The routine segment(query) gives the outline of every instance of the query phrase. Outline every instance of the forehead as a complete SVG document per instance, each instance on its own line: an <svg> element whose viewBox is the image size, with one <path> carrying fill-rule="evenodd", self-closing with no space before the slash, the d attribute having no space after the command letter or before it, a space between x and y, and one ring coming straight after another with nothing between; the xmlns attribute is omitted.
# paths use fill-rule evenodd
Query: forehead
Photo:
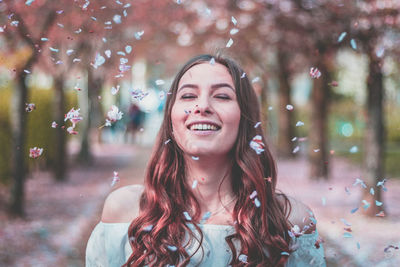
<svg viewBox="0 0 400 267"><path fill-rule="evenodd" d="M233 88L233 80L229 72L228 68L223 65L218 63L212 64L205 62L206 63L201 63L194 66L187 70L181 78L179 84L179 86L186 83L221 83L223 82L231 84Z"/></svg>

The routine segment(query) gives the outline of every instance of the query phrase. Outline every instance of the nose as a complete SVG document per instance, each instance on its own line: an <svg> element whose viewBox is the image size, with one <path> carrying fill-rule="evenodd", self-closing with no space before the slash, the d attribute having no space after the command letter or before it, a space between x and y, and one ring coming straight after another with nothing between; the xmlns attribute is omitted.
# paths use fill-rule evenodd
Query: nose
<svg viewBox="0 0 400 267"><path fill-rule="evenodd" d="M199 98L199 99L195 105L194 110L194 114L198 114L202 115L211 114L213 113L212 108L210 105L208 98L204 97L203 98Z"/></svg>

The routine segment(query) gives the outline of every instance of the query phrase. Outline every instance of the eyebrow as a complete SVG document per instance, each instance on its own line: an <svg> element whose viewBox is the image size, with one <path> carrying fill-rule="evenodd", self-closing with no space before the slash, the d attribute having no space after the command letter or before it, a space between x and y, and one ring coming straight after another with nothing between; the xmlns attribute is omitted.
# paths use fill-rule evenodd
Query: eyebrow
<svg viewBox="0 0 400 267"><path fill-rule="evenodd" d="M235 90L230 84L226 83L218 83L216 84L211 85L211 89L213 90L223 87L227 87L233 90L234 92ZM192 84L185 84L181 86L178 90L179 91L184 88L190 88L197 89L199 88L198 85Z"/></svg>

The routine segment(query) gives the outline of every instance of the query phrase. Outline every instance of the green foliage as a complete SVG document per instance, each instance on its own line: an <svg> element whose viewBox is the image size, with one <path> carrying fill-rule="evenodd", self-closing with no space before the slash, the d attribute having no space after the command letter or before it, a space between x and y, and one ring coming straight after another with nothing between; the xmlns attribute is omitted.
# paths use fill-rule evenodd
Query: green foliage
<svg viewBox="0 0 400 267"><path fill-rule="evenodd" d="M55 119L54 116L53 96L55 92L52 90L36 88L31 88L29 94L29 103L35 103L36 109L27 114L27 118L26 145L24 149L28 165L29 170L36 168L48 168L52 166L56 154L55 139L55 129L50 126ZM0 152L0 182L5 183L9 181L11 174L11 139L12 135L10 118L9 113L11 98L11 88L0 89L0 146L3 148ZM77 102L76 94L69 92L66 95L66 107L65 114L70 106L76 106ZM29 158L29 149L35 147L43 148L43 153L39 158L33 159Z"/></svg>
<svg viewBox="0 0 400 267"><path fill-rule="evenodd" d="M11 89L0 89L0 148L1 146L0 155L0 182L4 183L9 180L10 175L11 177L11 172L10 168L11 164L11 141L12 133L11 126L9 118L9 104L11 97Z"/></svg>

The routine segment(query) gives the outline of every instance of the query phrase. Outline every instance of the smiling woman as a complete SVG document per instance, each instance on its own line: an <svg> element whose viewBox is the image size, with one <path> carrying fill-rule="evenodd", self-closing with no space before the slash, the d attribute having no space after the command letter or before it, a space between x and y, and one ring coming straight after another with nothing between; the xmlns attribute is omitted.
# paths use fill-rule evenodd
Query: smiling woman
<svg viewBox="0 0 400 267"><path fill-rule="evenodd" d="M114 192L107 198L103 211L102 220L93 231L87 246L86 262L87 266L267 266L325 266L323 246L319 242L314 215L307 206L276 191L277 178L274 160L265 142L262 127L253 127L261 120L257 97L244 71L232 60L221 56L201 55L192 59L185 64L174 79L167 100L164 118L147 170L144 186L135 185L122 188ZM256 141L258 149L253 149Z"/></svg>

